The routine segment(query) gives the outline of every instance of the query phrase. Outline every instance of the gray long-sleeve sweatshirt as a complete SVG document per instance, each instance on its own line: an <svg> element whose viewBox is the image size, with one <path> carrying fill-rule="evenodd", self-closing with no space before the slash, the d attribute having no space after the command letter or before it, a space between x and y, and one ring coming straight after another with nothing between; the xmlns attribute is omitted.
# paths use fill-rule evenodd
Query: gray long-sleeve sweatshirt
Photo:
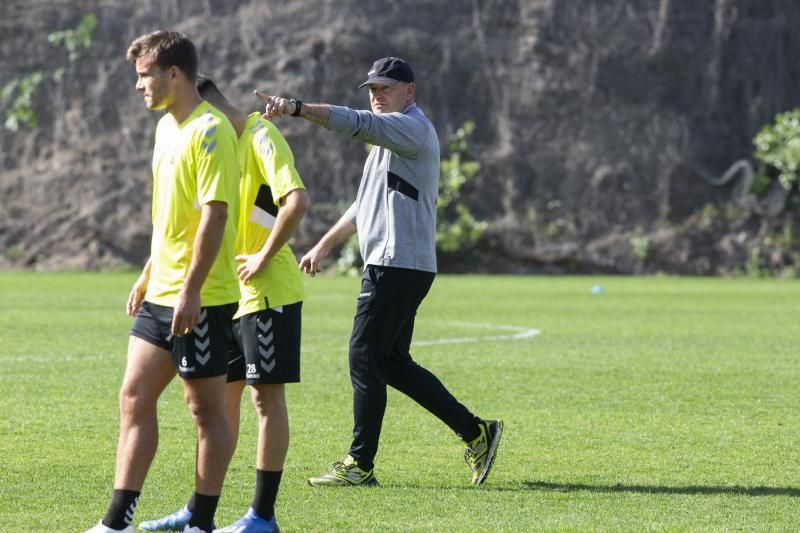
<svg viewBox="0 0 800 533"><path fill-rule="evenodd" d="M431 122L413 102L401 112L380 114L331 105L327 128L373 145L365 164L356 199L344 215L357 227L360 250L365 265L386 266L436 272L435 238L436 234L436 206L439 183L440 155L438 138Z"/></svg>

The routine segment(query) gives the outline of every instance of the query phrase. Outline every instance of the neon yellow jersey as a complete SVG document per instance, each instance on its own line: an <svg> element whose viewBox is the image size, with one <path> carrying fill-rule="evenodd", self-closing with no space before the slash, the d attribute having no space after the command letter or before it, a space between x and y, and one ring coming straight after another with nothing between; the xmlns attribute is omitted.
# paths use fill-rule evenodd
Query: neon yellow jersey
<svg viewBox="0 0 800 533"><path fill-rule="evenodd" d="M192 260L194 243L201 216L201 206L213 201L225 202L228 207L228 215L221 247L201 290L201 306L212 306L234 303L240 298L234 256L239 206L239 192L240 172L236 156L236 133L226 116L204 100L181 125L167 112L157 125L153 163L154 180L152 213L153 231L151 250L151 274L145 299L159 305L174 306Z"/></svg>
<svg viewBox="0 0 800 533"><path fill-rule="evenodd" d="M240 190L241 212L239 219L236 249L238 254L248 255L258 252L266 242L274 226L281 200L291 191L305 188L295 168L293 155L287 142L273 124L261 118L260 113L251 113L248 118L238 142L238 155L243 177ZM287 243L278 252L270 261L265 269L259 272L246 283L240 283L241 297L236 317L266 309L299 302L305 297L302 277L295 257Z"/></svg>

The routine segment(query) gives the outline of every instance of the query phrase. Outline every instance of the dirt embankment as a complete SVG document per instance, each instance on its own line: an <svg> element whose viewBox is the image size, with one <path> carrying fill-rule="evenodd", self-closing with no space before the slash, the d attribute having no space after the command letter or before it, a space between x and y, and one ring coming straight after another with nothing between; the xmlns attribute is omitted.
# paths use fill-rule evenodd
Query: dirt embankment
<svg viewBox="0 0 800 533"><path fill-rule="evenodd" d="M435 122L443 143L467 119L478 124L470 143L483 171L465 191L465 200L476 215L490 222L489 234L470 254L441 258L445 270L724 273L755 267L778 270L794 265L794 217L770 209L737 191L739 177L719 187L710 183L736 161L750 156L752 135L776 113L800 105L800 65L793 52L800 49L800 4L775 1L651 2L560 0L494 0L448 3L419 0L384 2L290 0L286 2L156 1L93 0L89 2L10 0L0 6L0 72L3 80L19 79L38 70L44 77L33 98L39 124L37 130L0 131L0 266L42 269L98 269L141 264L148 252L152 134L158 114L146 111L134 89L134 70L123 60L127 44L139 34L166 26L186 32L199 46L202 71L214 77L230 99L246 109L259 107L249 93L253 87L308 99L366 108L366 95L355 88L375 57L402 55L416 68L419 104ZM298 254L310 246L353 198L364 155L363 146L301 121L280 122L315 204L295 241ZM47 42L51 32L75 27L89 11L98 17L92 46L73 62L66 51Z"/></svg>

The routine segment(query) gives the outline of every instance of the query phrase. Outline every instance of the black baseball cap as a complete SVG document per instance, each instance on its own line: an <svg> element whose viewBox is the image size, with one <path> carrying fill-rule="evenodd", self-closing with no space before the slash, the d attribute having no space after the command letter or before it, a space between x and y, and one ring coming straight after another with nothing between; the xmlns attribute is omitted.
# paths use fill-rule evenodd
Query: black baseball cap
<svg viewBox="0 0 800 533"><path fill-rule="evenodd" d="M392 84L398 82L414 82L414 77L413 72L409 64L402 59L394 57L385 57L374 62L368 74L368 79L358 87L361 88L369 84Z"/></svg>

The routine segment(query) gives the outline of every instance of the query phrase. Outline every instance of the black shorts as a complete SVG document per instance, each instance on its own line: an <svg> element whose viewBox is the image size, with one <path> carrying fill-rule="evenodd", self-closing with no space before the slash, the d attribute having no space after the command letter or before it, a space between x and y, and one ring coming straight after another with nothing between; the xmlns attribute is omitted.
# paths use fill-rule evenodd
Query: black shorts
<svg viewBox="0 0 800 533"><path fill-rule="evenodd" d="M232 319L238 307L237 303L201 308L200 320L190 334L177 337L170 335L174 309L144 301L141 306L133 325L131 335L137 337L171 352L173 360L181 377L187 379L212 377L226 374L231 353L237 349L232 329Z"/></svg>
<svg viewBox="0 0 800 533"><path fill-rule="evenodd" d="M301 308L302 302L247 314L234 321L234 334L240 351L232 356L229 365L228 382L245 380L248 385L295 383L300 381Z"/></svg>

